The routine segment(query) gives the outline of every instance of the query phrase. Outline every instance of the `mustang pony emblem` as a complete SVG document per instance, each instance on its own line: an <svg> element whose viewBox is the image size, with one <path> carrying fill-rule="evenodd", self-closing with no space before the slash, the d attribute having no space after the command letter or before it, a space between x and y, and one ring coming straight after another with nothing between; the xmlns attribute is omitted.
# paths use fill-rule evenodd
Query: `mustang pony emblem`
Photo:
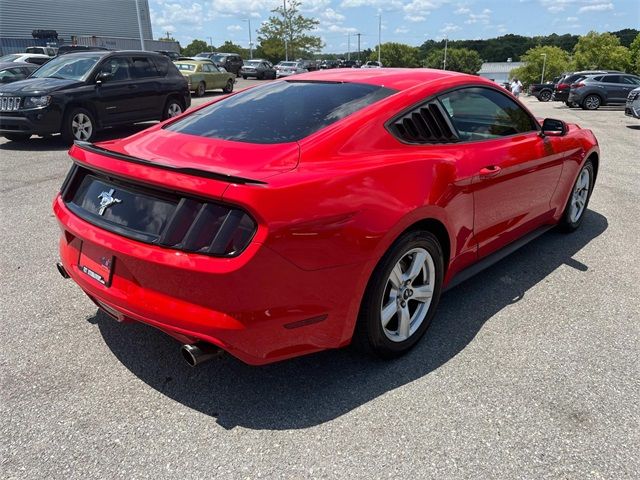
<svg viewBox="0 0 640 480"><path fill-rule="evenodd" d="M121 203L121 200L113 197L115 190L111 189L107 192L105 191L101 192L98 198L100 201L100 207L97 213L102 216L107 208L116 203Z"/></svg>

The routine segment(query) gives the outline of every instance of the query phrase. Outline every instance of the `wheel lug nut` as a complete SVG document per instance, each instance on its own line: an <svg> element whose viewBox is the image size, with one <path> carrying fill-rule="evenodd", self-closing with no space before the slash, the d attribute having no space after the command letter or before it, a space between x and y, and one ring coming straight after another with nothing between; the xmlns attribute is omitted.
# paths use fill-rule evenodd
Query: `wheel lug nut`
<svg viewBox="0 0 640 480"><path fill-rule="evenodd" d="M401 301L401 307L404 308L406 307L406 303L403 299L403 301Z"/></svg>

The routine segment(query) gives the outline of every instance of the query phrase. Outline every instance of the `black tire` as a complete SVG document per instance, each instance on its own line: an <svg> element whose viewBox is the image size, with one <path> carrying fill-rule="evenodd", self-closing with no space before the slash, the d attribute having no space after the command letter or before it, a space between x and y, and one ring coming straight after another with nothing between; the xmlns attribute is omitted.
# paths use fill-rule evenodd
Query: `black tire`
<svg viewBox="0 0 640 480"><path fill-rule="evenodd" d="M544 90L539 93L539 95L538 100L542 102L548 102L551 100L552 96L552 92L548 90Z"/></svg>
<svg viewBox="0 0 640 480"><path fill-rule="evenodd" d="M582 109L587 110L596 110L602 105L602 100L599 96L594 94L591 94L586 96L583 100L581 105Z"/></svg>
<svg viewBox="0 0 640 480"><path fill-rule="evenodd" d="M422 337L433 319L441 293L444 269L442 249L438 240L432 233L425 231L412 231L403 235L395 241L376 267L369 281L362 303L353 338L353 344L358 350L372 354L379 357L388 359L398 357L409 351ZM433 277L429 282L433 289L430 303L427 309L426 315L415 331L402 341L392 341L386 334L382 325L382 304L388 291L390 274L398 262L406 257L411 250L417 248L426 250L433 261L435 272ZM410 299L405 302L409 305ZM403 299L401 294L398 298ZM400 328L398 323L398 332Z"/></svg>
<svg viewBox="0 0 640 480"><path fill-rule="evenodd" d="M195 92L194 93L196 97L201 97L205 95L206 90L206 86L204 82L200 82L196 88Z"/></svg>
<svg viewBox="0 0 640 480"><path fill-rule="evenodd" d="M245 80L247 80L247 76L246 75L242 75L242 78Z"/></svg>
<svg viewBox="0 0 640 480"><path fill-rule="evenodd" d="M232 92L234 87L234 81L233 79L229 79L226 84L222 91L227 94Z"/></svg>
<svg viewBox="0 0 640 480"><path fill-rule="evenodd" d="M265 78L264 73L258 73L256 77L257 80L264 80Z"/></svg>
<svg viewBox="0 0 640 480"><path fill-rule="evenodd" d="M92 142L95 138L97 131L97 125L93 114L87 109L80 107L75 107L66 113L63 122L61 135L66 142L72 143L77 140L80 141ZM90 130L86 128L81 129L85 133L80 133L80 129L73 122L83 123L86 118L90 125Z"/></svg>
<svg viewBox="0 0 640 480"><path fill-rule="evenodd" d="M166 120L180 114L184 111L184 107L178 99L174 98L169 98L165 104L163 111L161 120Z"/></svg>
<svg viewBox="0 0 640 480"><path fill-rule="evenodd" d="M9 140L15 142L25 142L29 140L31 136L30 134L16 133L4 133L3 136Z"/></svg>
<svg viewBox="0 0 640 480"><path fill-rule="evenodd" d="M591 160L587 160L579 172L574 183L568 200L561 219L558 225L558 229L563 232L568 233L573 232L579 228L584 218L593 189L595 178L595 169ZM577 218L572 218L573 209L572 208L574 204L576 191L578 184L584 171L587 171L589 175L588 189L582 210Z"/></svg>
<svg viewBox="0 0 640 480"><path fill-rule="evenodd" d="M566 101L564 102L566 106L570 108L573 107L573 103Z"/></svg>

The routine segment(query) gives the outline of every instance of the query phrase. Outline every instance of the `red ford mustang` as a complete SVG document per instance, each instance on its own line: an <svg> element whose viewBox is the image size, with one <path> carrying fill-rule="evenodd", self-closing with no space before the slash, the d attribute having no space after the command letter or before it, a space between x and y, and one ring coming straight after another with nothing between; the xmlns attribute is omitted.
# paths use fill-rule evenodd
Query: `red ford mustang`
<svg viewBox="0 0 640 480"><path fill-rule="evenodd" d="M61 227L59 271L72 278L102 310L121 321L138 321L157 327L182 343L184 356L193 366L223 350L250 364L262 364L354 343L382 357L394 357L410 349L427 330L442 292L555 225L569 232L581 225L598 170L599 150L593 132L554 119L540 121L501 87L478 77L436 70L346 69L304 74L226 96L127 138L98 144L77 143L70 151L74 163L53 206Z"/></svg>

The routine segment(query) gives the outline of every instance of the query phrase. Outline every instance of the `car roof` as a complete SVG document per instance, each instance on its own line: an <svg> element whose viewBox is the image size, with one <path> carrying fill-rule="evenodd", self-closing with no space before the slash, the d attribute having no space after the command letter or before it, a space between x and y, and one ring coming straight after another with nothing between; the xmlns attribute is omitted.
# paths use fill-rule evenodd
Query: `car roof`
<svg viewBox="0 0 640 480"><path fill-rule="evenodd" d="M485 80L480 77L456 72L433 69L419 68L396 68L362 69L345 68L317 71L297 75L290 81L319 81L334 82L363 83L381 86L398 90L404 90L420 84L444 78L459 77L466 77L476 82ZM490 84L494 83L486 81Z"/></svg>
<svg viewBox="0 0 640 480"><path fill-rule="evenodd" d="M45 54L33 53L23 52L19 52L21 53L17 53L16 55L33 57L38 58L52 58Z"/></svg>
<svg viewBox="0 0 640 480"><path fill-rule="evenodd" d="M0 69L13 68L20 67L35 68L39 68L39 65L31 64L33 63L21 62L0 62Z"/></svg>

